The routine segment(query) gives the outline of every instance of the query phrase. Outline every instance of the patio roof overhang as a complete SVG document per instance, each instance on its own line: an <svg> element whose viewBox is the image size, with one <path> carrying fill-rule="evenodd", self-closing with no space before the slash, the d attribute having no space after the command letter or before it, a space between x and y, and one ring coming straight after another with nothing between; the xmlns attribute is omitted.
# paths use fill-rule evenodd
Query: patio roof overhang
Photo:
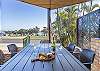
<svg viewBox="0 0 100 71"><path fill-rule="evenodd" d="M75 4L84 3L82 2L91 1L89 0L18 0L20 1L34 5L45 8L50 9L54 9L63 7L68 6Z"/></svg>
<svg viewBox="0 0 100 71"><path fill-rule="evenodd" d="M17 0L19 1L33 5L37 6L48 9L48 32L49 38L49 42L51 42L51 40L50 31L51 33L50 28L51 24L50 26L51 22L51 20L50 13L51 15L50 10L59 8L72 5L81 3L85 2L90 1L92 0Z"/></svg>

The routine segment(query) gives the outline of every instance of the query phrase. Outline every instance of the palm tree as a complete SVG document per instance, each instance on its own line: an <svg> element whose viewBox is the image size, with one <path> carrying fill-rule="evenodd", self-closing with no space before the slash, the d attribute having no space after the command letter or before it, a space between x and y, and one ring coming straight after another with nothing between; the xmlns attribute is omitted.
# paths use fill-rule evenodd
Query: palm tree
<svg viewBox="0 0 100 71"><path fill-rule="evenodd" d="M37 25L34 29L33 27L33 32L34 32L37 37L40 29L39 27L38 29Z"/></svg>
<svg viewBox="0 0 100 71"><path fill-rule="evenodd" d="M80 11L81 9L81 13L82 11L84 16L86 11L88 13L91 12L96 8L100 8L99 4L96 4L92 5L93 1L91 0L90 3L91 4L84 3L80 4L81 6Z"/></svg>
<svg viewBox="0 0 100 71"><path fill-rule="evenodd" d="M21 29L16 32L19 34L21 34L21 36L25 36L26 29L25 31L25 29Z"/></svg>
<svg viewBox="0 0 100 71"><path fill-rule="evenodd" d="M43 36L47 36L48 31L46 27L43 27L43 30L40 31L45 35Z"/></svg>
<svg viewBox="0 0 100 71"><path fill-rule="evenodd" d="M60 22L59 22L56 20L53 24L53 28L56 28L56 31L60 33L61 34L59 34L62 41L63 46L65 46L65 44L71 42L75 42L76 38L75 40L76 36L75 34L76 30L76 24L77 14L77 10L78 10L76 6L77 5L74 5L69 7L63 8L62 8L58 13L60 20ZM58 30L59 25L60 27ZM60 30L60 31L59 32L59 30Z"/></svg>
<svg viewBox="0 0 100 71"><path fill-rule="evenodd" d="M33 30L34 29L29 29L28 32L29 35L32 35L34 33Z"/></svg>
<svg viewBox="0 0 100 71"><path fill-rule="evenodd" d="M58 28L59 28L59 24L61 23L57 23L58 21L57 20L53 22L52 25L52 31L57 34L57 32L60 36L60 32Z"/></svg>

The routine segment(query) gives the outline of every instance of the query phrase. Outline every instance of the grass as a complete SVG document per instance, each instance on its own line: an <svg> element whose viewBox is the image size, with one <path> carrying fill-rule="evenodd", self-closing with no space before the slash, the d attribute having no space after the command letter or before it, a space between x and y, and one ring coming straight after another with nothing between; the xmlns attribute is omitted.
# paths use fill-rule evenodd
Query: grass
<svg viewBox="0 0 100 71"><path fill-rule="evenodd" d="M48 36L31 36L31 38L30 36L31 40L47 40L48 38Z"/></svg>
<svg viewBox="0 0 100 71"><path fill-rule="evenodd" d="M47 40L48 38L48 36L30 36L30 39L33 40ZM4 37L0 37L3 39L23 39L27 36L2 36Z"/></svg>

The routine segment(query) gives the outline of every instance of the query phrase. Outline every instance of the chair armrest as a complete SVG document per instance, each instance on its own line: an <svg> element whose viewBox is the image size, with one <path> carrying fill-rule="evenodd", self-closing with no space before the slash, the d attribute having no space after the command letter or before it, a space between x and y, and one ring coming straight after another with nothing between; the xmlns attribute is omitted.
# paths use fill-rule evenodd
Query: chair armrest
<svg viewBox="0 0 100 71"><path fill-rule="evenodd" d="M93 64L91 63L93 62L89 62L85 63L82 64L86 65Z"/></svg>
<svg viewBox="0 0 100 71"><path fill-rule="evenodd" d="M11 58L12 57L16 54L18 53L16 52L12 52L11 54Z"/></svg>
<svg viewBox="0 0 100 71"><path fill-rule="evenodd" d="M19 52L13 52L10 54L17 54Z"/></svg>
<svg viewBox="0 0 100 71"><path fill-rule="evenodd" d="M73 52L73 54L80 54L80 52Z"/></svg>
<svg viewBox="0 0 100 71"><path fill-rule="evenodd" d="M11 52L14 53L19 53L17 52Z"/></svg>
<svg viewBox="0 0 100 71"><path fill-rule="evenodd" d="M73 53L73 51L68 51L71 53Z"/></svg>

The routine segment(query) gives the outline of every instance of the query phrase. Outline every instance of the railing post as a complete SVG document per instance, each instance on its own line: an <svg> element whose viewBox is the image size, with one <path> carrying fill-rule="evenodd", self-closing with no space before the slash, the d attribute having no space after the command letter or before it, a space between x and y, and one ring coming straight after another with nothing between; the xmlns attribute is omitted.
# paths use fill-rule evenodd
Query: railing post
<svg viewBox="0 0 100 71"><path fill-rule="evenodd" d="M23 39L23 47L28 46L26 45L30 44L30 36L29 35L27 36Z"/></svg>

